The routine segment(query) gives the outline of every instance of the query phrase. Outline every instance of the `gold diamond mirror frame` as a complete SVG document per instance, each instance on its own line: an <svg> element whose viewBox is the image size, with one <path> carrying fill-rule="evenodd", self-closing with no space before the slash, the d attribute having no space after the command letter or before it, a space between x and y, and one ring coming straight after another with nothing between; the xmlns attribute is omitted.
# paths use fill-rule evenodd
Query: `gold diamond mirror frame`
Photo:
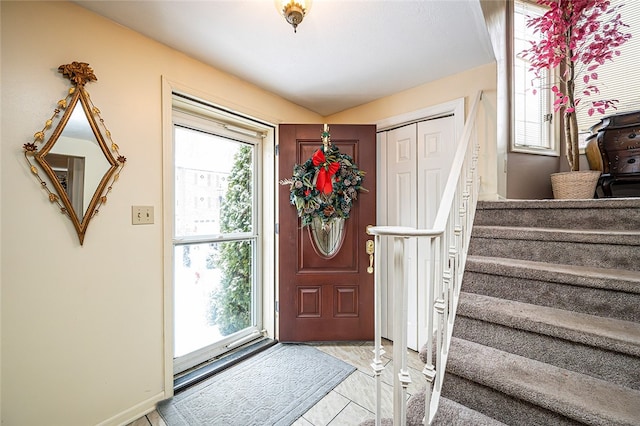
<svg viewBox="0 0 640 426"><path fill-rule="evenodd" d="M119 153L119 148L114 142L100 114L100 110L94 105L85 87L86 83L98 80L88 63L78 62L59 66L58 71L72 83L65 98L58 101L53 114L45 123L44 128L34 134L34 141L23 145L25 159L51 202L57 206L72 222L82 246L89 222L98 213L101 206L105 203L114 183L118 180L120 173L126 162L126 158ZM45 144L46 132L53 127L53 131ZM36 163L41 167L47 177L42 177ZM40 150L37 144L45 143Z"/></svg>

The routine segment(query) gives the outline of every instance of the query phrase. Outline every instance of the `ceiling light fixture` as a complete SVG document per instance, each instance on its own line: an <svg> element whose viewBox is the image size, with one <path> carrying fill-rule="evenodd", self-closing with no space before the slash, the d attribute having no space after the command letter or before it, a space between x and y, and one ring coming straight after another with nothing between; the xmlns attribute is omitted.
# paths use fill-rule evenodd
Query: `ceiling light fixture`
<svg viewBox="0 0 640 426"><path fill-rule="evenodd" d="M281 15L284 17L287 22L293 26L295 32L297 32L297 27L302 21L308 12L311 6L311 0L275 0L276 7Z"/></svg>

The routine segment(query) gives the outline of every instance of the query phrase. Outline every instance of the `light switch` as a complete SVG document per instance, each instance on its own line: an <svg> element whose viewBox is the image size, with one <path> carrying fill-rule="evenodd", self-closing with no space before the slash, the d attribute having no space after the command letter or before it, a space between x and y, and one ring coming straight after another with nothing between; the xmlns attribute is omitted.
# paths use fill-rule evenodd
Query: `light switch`
<svg viewBox="0 0 640 426"><path fill-rule="evenodd" d="M132 225L150 224L154 224L154 210L153 206L132 206Z"/></svg>

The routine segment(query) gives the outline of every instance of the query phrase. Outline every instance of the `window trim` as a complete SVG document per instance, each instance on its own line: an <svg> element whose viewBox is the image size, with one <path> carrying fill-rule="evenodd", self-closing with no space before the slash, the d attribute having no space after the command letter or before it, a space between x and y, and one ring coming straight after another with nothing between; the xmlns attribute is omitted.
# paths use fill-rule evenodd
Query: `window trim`
<svg viewBox="0 0 640 426"><path fill-rule="evenodd" d="M553 100L550 96L549 103L549 109L548 113L552 115L552 120L550 132L550 146L549 148L516 144L516 120L515 65L515 21L514 17L515 11L515 3L522 3L534 5L534 3L527 0L516 0L512 2L507 2L507 30L508 34L507 41L507 46L508 69L509 75L508 77L510 106L509 110L510 118L510 137L509 152L558 157L560 156L560 135L561 129L560 125L561 119L553 110L551 106ZM556 72L550 70L550 80L555 79Z"/></svg>

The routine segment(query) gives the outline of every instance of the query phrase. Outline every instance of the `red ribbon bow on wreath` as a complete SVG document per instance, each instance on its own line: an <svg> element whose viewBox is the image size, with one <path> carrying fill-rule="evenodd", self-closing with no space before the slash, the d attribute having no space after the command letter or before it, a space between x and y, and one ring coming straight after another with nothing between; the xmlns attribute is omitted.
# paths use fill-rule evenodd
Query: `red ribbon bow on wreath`
<svg viewBox="0 0 640 426"><path fill-rule="evenodd" d="M322 150L318 150L313 154L312 161L314 166L317 167L322 165L318 171L316 186L317 190L327 195L333 193L332 176L339 170L340 166L339 162L327 163L326 158Z"/></svg>

